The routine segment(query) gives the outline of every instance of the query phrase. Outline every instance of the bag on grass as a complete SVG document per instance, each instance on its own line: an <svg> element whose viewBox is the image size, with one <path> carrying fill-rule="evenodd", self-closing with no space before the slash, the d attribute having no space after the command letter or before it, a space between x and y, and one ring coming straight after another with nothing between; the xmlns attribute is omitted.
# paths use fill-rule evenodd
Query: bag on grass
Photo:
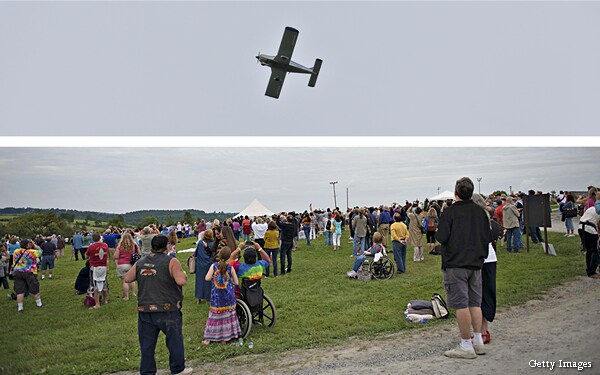
<svg viewBox="0 0 600 375"><path fill-rule="evenodd" d="M447 306L445 301L440 294L436 293L433 293L431 303L433 308L434 314L436 318L440 318L445 319L449 317L449 314Z"/></svg>
<svg viewBox="0 0 600 375"><path fill-rule="evenodd" d="M95 300L92 296L88 295L86 295L83 300L83 305L89 308L95 306Z"/></svg>
<svg viewBox="0 0 600 375"><path fill-rule="evenodd" d="M196 272L196 257L193 255L189 257L187 261L187 265L189 269L190 274L195 274Z"/></svg>

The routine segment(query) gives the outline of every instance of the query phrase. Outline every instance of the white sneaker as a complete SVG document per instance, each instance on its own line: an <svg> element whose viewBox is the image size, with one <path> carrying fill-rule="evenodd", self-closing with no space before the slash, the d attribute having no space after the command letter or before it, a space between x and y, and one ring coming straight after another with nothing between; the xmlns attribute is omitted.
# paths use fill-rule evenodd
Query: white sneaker
<svg viewBox="0 0 600 375"><path fill-rule="evenodd" d="M567 237L570 235L568 234L564 234L563 237Z"/></svg>
<svg viewBox="0 0 600 375"><path fill-rule="evenodd" d="M45 279L45 275L42 275L41 279L44 280Z"/></svg>
<svg viewBox="0 0 600 375"><path fill-rule="evenodd" d="M571 238L576 236L573 234L569 234L567 237Z"/></svg>
<svg viewBox="0 0 600 375"><path fill-rule="evenodd" d="M348 277L352 278L356 278L357 276L357 272L353 270L351 272L350 270L347 274Z"/></svg>
<svg viewBox="0 0 600 375"><path fill-rule="evenodd" d="M479 355L485 355L487 351L486 352L486 347L485 349L484 344L477 344L473 343L473 348L476 354Z"/></svg>
<svg viewBox="0 0 600 375"><path fill-rule="evenodd" d="M474 349L472 348L469 350L464 349L459 345L457 348L447 351L443 354L447 357L453 358L468 359L473 359L477 358L477 355Z"/></svg>
<svg viewBox="0 0 600 375"><path fill-rule="evenodd" d="M189 375L193 373L193 368L190 368L188 367L186 368L182 371L179 373L173 375Z"/></svg>

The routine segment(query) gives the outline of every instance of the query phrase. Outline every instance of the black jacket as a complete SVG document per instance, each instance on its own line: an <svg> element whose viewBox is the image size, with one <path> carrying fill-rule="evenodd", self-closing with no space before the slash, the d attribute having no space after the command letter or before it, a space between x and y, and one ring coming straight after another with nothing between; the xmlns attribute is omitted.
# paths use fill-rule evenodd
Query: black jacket
<svg viewBox="0 0 600 375"><path fill-rule="evenodd" d="M483 209L471 200L457 202L444 210L440 218L436 235L436 240L445 246L442 251L442 269L453 268L482 269L484 260L488 254L488 247L491 240L490 224L487 215Z"/></svg>
<svg viewBox="0 0 600 375"><path fill-rule="evenodd" d="M281 241L285 243L289 243L293 242L295 235L297 235L297 226L295 222L293 223L282 222L278 220L277 219L276 223L281 230Z"/></svg>

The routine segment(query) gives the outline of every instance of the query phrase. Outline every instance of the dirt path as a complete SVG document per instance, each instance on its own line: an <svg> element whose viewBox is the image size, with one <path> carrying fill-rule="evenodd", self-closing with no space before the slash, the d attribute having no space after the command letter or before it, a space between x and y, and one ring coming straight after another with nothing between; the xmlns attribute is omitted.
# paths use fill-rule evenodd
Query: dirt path
<svg viewBox="0 0 600 375"><path fill-rule="evenodd" d="M530 360L556 362L551 374L600 374L600 281L581 276L573 281L554 288L542 300L532 300L520 306L510 308L498 313L495 322L491 325L492 343L487 346L489 353L474 360L458 360L444 357L443 352L457 345L459 335L456 324L448 323L442 326L429 327L419 333L391 335L376 341L349 340L347 344L327 349L297 350L275 355L257 355L238 357L221 364L195 365L195 374L358 374L370 373L387 374L500 374L547 373L550 368L530 368ZM574 368L559 368L559 360L571 362L591 362L592 367L579 371Z"/></svg>

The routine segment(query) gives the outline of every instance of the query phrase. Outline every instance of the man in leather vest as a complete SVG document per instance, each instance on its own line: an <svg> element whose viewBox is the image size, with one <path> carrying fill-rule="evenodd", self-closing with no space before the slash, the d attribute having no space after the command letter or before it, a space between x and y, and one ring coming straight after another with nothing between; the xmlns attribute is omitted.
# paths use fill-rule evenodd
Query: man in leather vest
<svg viewBox="0 0 600 375"><path fill-rule="evenodd" d="M194 370L185 367L183 338L182 331L182 315L181 311L183 295L182 286L186 284L187 276L178 260L166 255L167 237L163 235L158 235L151 239L151 253L137 261L124 277L125 282L138 281L138 331L141 353L140 374L156 374L155 349L159 332L162 331L166 337L166 344L169 351L169 365L172 374L191 374Z"/></svg>

